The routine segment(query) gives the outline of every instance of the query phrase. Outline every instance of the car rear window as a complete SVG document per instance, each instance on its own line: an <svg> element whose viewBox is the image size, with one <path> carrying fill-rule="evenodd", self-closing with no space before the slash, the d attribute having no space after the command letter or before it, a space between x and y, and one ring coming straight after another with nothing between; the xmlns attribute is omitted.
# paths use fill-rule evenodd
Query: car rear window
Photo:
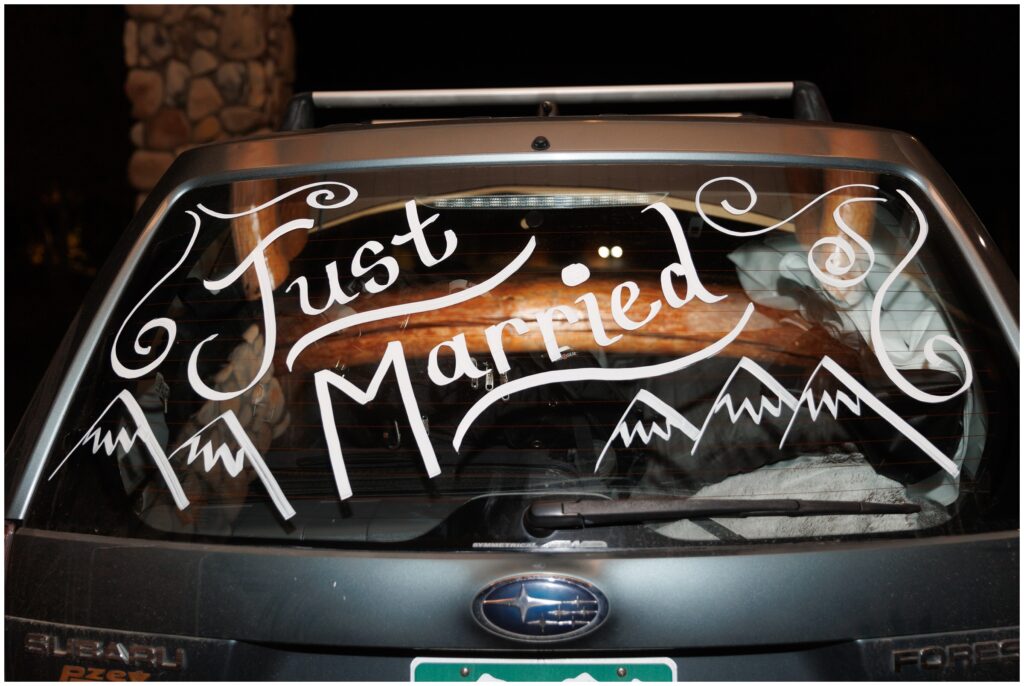
<svg viewBox="0 0 1024 686"><path fill-rule="evenodd" d="M659 163L415 167L245 180L188 191L159 219L76 388L29 519L38 527L126 536L413 548L637 547L942 534L1017 527L1017 364L955 245L925 196L905 178L878 172L793 167ZM711 517L545 532L524 527L523 512L536 498L635 500L649 499L788 499L915 504L917 512L858 515Z"/></svg>

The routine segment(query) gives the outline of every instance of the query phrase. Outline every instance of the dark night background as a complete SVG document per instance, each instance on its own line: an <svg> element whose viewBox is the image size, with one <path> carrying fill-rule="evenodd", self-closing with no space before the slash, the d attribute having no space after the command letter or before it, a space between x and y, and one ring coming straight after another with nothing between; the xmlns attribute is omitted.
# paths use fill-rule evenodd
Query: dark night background
<svg viewBox="0 0 1024 686"><path fill-rule="evenodd" d="M921 139L958 184L1017 272L1019 268L1019 8L1015 7L615 7L296 7L293 16L297 66L294 90L670 83L804 79L818 83L836 121L900 129ZM6 7L5 290L5 443L9 438L99 265L131 218L134 197L126 178L130 124L122 49L123 7Z"/></svg>

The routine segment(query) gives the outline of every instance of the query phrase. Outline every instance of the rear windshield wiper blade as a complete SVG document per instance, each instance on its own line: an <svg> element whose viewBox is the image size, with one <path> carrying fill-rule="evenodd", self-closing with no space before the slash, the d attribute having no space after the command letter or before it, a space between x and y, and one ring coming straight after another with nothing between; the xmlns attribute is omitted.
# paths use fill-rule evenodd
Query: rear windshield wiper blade
<svg viewBox="0 0 1024 686"><path fill-rule="evenodd" d="M532 503L525 515L525 523L531 528L552 530L628 524L655 521L668 521L714 517L737 517L901 514L917 513L921 510L920 505L909 503L882 503L859 501L832 501L793 499L742 499L647 497L615 500L592 499L574 500L543 500Z"/></svg>

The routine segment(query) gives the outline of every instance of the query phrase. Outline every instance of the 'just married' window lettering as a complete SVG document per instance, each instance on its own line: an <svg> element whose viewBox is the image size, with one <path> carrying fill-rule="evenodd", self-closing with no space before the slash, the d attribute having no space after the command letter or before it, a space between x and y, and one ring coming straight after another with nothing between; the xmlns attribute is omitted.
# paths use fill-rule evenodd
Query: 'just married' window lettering
<svg viewBox="0 0 1024 686"><path fill-rule="evenodd" d="M52 481L71 460L90 454L118 460L125 487L148 473L149 502L167 496L178 510L235 492L246 503L255 482L285 522L303 510L294 500L298 468L326 458L336 499L359 497L361 481L400 479L468 479L483 467L511 474L519 453L526 471L540 450L576 480L632 478L645 489L700 489L833 450L862 454L881 480L943 500L979 456L973 364L946 316L943 297L920 268L931 228L920 203L900 187L883 190L871 174L833 186L825 173L815 193L775 187L760 199L756 178L710 173L689 192L638 192L588 187L482 186L471 192L371 199L354 179L312 181L284 191L269 181L234 189L223 207L209 200L173 209L166 222L187 222L180 252L111 330L107 362L119 385L47 476ZM374 467L373 454L414 451L419 469L389 459ZM238 300L253 319L239 337L236 318L207 313L235 312ZM308 451L288 464L268 453L281 444ZM188 404L184 420L167 408L170 401ZM488 222L498 215L511 220L491 232ZM928 413L949 417L943 433Z"/></svg>

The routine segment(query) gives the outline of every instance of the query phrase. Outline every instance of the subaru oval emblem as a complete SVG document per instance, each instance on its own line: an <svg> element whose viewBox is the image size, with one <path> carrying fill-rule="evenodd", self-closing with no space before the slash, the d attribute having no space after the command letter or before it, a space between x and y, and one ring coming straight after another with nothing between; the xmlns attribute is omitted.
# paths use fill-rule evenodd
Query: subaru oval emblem
<svg viewBox="0 0 1024 686"><path fill-rule="evenodd" d="M598 628L607 617L609 608L607 599L596 587L585 581L561 575L538 574L512 577L497 581L480 592L474 600L473 610L476 620L487 630L503 637L523 641L555 641L573 639L589 633Z"/></svg>

